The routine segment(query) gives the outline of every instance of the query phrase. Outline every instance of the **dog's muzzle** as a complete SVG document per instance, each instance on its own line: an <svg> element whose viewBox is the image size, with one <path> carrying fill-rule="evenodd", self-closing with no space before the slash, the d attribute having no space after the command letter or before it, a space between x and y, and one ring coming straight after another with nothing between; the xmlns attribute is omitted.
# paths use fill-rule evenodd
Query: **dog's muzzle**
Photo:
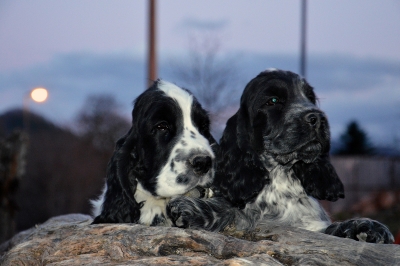
<svg viewBox="0 0 400 266"><path fill-rule="evenodd" d="M212 165L212 160L210 156L206 155L199 155L190 159L189 162L190 167L191 167L196 175L200 175L200 176L205 174L211 169Z"/></svg>

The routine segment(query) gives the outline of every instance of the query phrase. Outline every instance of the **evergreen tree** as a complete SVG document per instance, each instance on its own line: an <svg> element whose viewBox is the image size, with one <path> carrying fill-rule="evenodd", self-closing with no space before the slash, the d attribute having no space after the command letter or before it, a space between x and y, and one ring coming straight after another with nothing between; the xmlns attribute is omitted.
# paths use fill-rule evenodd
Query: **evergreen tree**
<svg viewBox="0 0 400 266"><path fill-rule="evenodd" d="M361 129L356 121L351 121L348 125L346 131L341 135L340 139L342 143L341 148L335 154L342 155L362 155L373 154L374 150L370 142L366 133Z"/></svg>

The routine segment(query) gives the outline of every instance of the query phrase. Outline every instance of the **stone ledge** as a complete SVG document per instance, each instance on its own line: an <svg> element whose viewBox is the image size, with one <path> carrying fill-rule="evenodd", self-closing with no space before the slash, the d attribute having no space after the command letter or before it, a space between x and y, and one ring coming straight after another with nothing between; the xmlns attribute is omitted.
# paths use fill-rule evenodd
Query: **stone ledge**
<svg viewBox="0 0 400 266"><path fill-rule="evenodd" d="M295 228L287 228L265 225L250 233L236 232L213 233L200 230L183 229L167 227L150 227L133 224L111 224L91 225L92 217L82 214L72 214L55 217L36 227L20 233L10 240L0 246L0 250L3 254L0 260L0 265L152 265L342 265L400 265L400 245L371 244L352 240L339 238Z"/></svg>

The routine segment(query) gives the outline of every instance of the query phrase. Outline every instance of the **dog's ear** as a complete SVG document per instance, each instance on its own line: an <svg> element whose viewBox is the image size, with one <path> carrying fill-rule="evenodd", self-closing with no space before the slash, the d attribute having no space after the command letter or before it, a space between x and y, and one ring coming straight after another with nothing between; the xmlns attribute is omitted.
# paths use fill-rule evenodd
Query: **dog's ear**
<svg viewBox="0 0 400 266"><path fill-rule="evenodd" d="M305 163L301 160L293 165L293 169L295 174L300 181L305 190L307 194L317 199L322 200L335 201L340 198L344 198L344 187L335 170L329 160L329 156L330 155L326 154L321 156L311 163Z"/></svg>
<svg viewBox="0 0 400 266"><path fill-rule="evenodd" d="M219 152L217 156L217 168L214 182L217 193L220 193L234 205L239 208L244 208L247 203L254 201L256 197L264 187L268 180L268 172L264 167L257 154L250 143L248 125L245 125L245 121L241 109L240 111L228 120L226 128L220 142Z"/></svg>
<svg viewBox="0 0 400 266"><path fill-rule="evenodd" d="M137 181L135 177L138 171L141 171L140 160L135 146L136 140L135 132L131 128L127 134L117 141L114 152L108 164L107 173L107 190L105 194L101 214L94 218L93 224L102 223L138 223L140 216L140 208L142 207L142 203L136 202L134 195L137 185Z"/></svg>

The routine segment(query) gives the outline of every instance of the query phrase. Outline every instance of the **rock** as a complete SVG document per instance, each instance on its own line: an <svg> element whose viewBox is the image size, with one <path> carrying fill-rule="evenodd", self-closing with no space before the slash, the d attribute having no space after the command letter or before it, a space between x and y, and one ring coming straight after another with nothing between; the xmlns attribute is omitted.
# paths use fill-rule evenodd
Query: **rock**
<svg viewBox="0 0 400 266"><path fill-rule="evenodd" d="M3 254L0 260L0 265L138 265L342 265L400 265L400 245L371 244L348 239L344 239L294 228L275 227L270 225L264 225L251 232L238 232L234 230L228 230L222 233L214 233L198 230L184 229L169 227L151 227L133 224L107 224L91 225L92 217L81 214L72 214L52 218L43 224L20 233L7 242L0 246L0 250Z"/></svg>

